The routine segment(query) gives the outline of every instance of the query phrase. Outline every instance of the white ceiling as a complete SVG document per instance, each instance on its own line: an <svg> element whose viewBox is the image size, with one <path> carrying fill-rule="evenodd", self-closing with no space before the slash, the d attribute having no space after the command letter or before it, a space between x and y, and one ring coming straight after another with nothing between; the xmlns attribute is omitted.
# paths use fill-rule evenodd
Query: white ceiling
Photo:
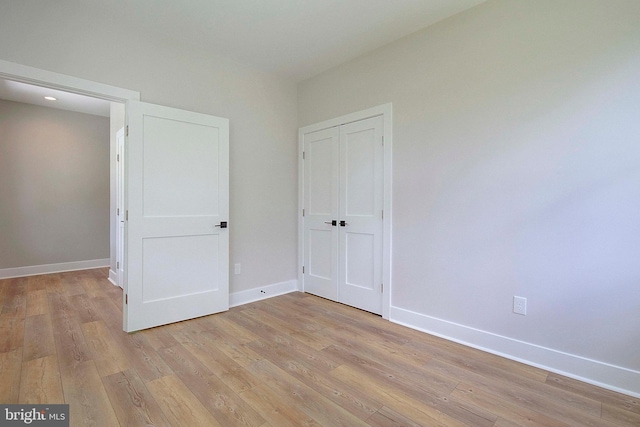
<svg viewBox="0 0 640 427"><path fill-rule="evenodd" d="M62 8L84 17L88 21L126 28L130 33L199 49L223 56L265 72L280 74L297 82L303 80L410 34L487 0L127 0L57 0L37 4L39 12L56 14ZM4 99L108 116L109 102L51 90L14 82L0 80L0 99ZM57 96L58 101L52 102L44 100L45 95Z"/></svg>
<svg viewBox="0 0 640 427"><path fill-rule="evenodd" d="M485 1L481 0L185 0L130 0L124 8L122 0L83 0L85 13L99 13L102 17L119 19L119 24L164 39L169 39L201 48L268 72L279 73L296 81L300 81L396 40Z"/></svg>

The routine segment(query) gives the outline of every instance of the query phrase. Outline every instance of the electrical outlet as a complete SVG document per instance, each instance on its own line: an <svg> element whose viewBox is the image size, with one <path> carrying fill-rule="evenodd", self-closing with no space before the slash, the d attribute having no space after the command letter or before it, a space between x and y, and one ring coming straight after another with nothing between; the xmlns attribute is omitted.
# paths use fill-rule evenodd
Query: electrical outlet
<svg viewBox="0 0 640 427"><path fill-rule="evenodd" d="M526 315L527 307L527 299L524 297L514 296L513 299L513 312L517 314L524 315Z"/></svg>
<svg viewBox="0 0 640 427"><path fill-rule="evenodd" d="M234 263L234 274L237 275L241 274L241 265L240 263L236 263L235 265Z"/></svg>

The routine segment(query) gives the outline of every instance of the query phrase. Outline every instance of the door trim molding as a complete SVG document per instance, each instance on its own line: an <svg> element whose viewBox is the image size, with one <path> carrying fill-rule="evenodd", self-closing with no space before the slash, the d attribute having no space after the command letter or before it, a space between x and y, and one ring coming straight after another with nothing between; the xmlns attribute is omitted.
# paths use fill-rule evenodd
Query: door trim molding
<svg viewBox="0 0 640 427"><path fill-rule="evenodd" d="M138 92L109 85L62 74L2 60L0 60L0 78L7 79L64 91L73 93L116 102L124 102L128 100L140 100L140 93Z"/></svg>
<svg viewBox="0 0 640 427"><path fill-rule="evenodd" d="M304 264L304 219L302 213L304 206L304 163L303 159L304 143L303 136L308 133L378 116L383 116L383 135L384 141L383 158L383 199L384 218L383 223L383 276L382 315L383 319L389 319L391 303L392 275L392 225L392 149L393 143L392 120L392 103L384 104L299 128L298 137L298 257L298 284L304 291L304 277L302 273L302 268Z"/></svg>

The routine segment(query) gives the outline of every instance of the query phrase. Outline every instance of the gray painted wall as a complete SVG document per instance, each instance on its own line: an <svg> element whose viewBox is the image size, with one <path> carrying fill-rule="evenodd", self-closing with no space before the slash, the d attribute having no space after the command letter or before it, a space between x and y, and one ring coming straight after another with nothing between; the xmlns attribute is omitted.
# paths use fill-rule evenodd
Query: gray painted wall
<svg viewBox="0 0 640 427"><path fill-rule="evenodd" d="M462 325L470 329L540 346L557 355L565 353L619 367L621 382L639 394L640 355L640 153L640 2L634 0L490 1L299 84L299 127L388 102L393 102L393 268L392 305L444 325ZM528 316L512 314L512 296L528 297Z"/></svg>
<svg viewBox="0 0 640 427"><path fill-rule="evenodd" d="M109 118L13 102L0 100L0 237L0 269L109 258Z"/></svg>

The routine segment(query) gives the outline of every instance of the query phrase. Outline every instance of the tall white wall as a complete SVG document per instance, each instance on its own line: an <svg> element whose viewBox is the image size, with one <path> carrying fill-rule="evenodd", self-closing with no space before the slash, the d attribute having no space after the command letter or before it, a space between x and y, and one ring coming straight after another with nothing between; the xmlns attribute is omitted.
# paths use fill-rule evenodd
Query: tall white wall
<svg viewBox="0 0 640 427"><path fill-rule="evenodd" d="M640 394L640 55L640 2L633 0L491 0L436 25L298 84L298 126L304 126L387 102L393 102L393 245L392 318L448 337L628 392ZM514 294L528 298L527 316L511 313Z"/></svg>
<svg viewBox="0 0 640 427"><path fill-rule="evenodd" d="M110 19L104 14L96 15L88 3L64 1L48 2L26 0L18 2L3 2L0 17L0 59L141 92L142 101L230 118L230 263L242 263L242 274L230 276L232 293L296 279L296 214L297 182L296 167L297 109L295 83L272 75L259 72L206 51L200 51L165 40L147 38L132 28L122 26L117 19ZM124 9L113 14L127 13Z"/></svg>

